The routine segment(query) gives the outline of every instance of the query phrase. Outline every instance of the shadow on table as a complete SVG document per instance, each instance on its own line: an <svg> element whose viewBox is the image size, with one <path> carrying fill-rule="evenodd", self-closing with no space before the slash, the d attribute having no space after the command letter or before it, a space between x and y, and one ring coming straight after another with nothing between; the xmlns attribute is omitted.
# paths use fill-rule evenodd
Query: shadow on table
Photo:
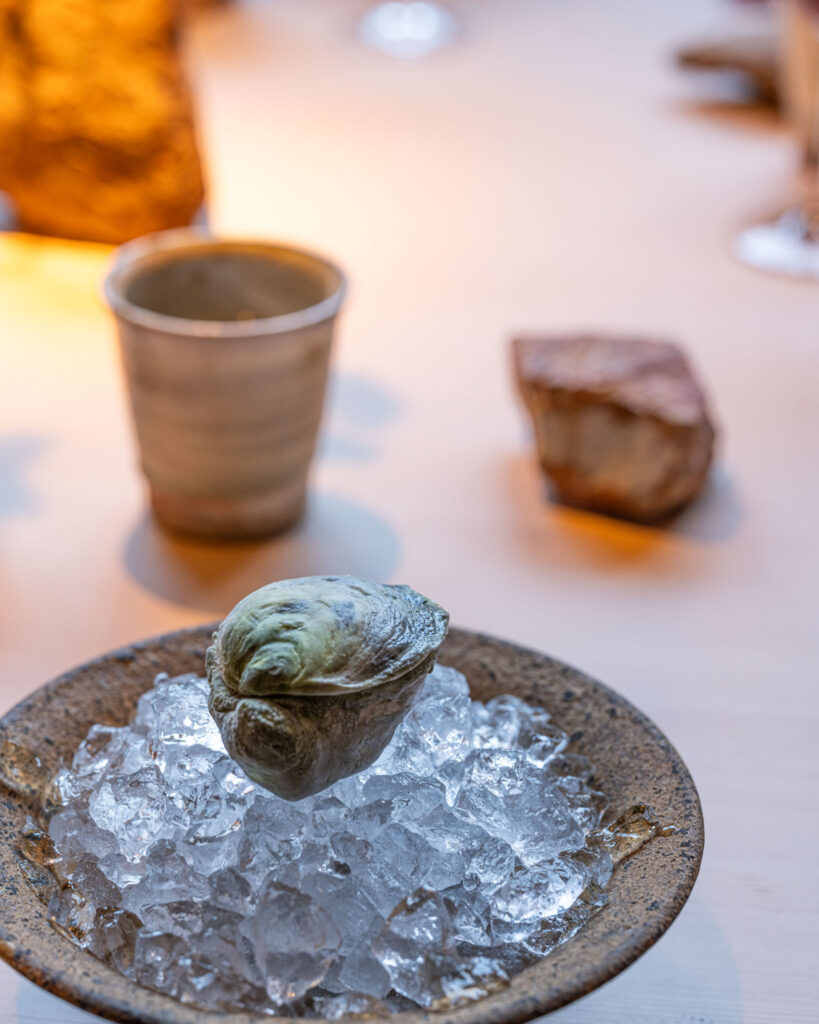
<svg viewBox="0 0 819 1024"><path fill-rule="evenodd" d="M303 521L289 532L265 541L249 542L219 542L201 541L167 532L147 512L129 536L124 549L124 566L135 581L165 600L222 616L246 594L275 579L332 573L356 575L377 580L387 579L396 566L400 551L398 538L389 524L367 509L344 499L324 494L313 494Z"/></svg>
<svg viewBox="0 0 819 1024"><path fill-rule="evenodd" d="M39 498L25 481L25 474L30 464L40 457L47 447L49 442L45 436L24 434L23 435L0 437L0 518L38 512L41 507Z"/></svg>
<svg viewBox="0 0 819 1024"><path fill-rule="evenodd" d="M401 406L394 396L374 380L361 374L340 372L334 373L330 386L324 428L321 435L318 454L320 458L332 461L367 461L377 456L379 450L372 442L373 432L386 427L400 412Z"/></svg>
<svg viewBox="0 0 819 1024"><path fill-rule="evenodd" d="M744 101L739 97L721 95L711 98L698 98L679 101L671 105L672 113L685 117L707 120L718 126L734 132L741 131L774 136L783 136L786 131L784 122L774 107L769 104L749 102Z"/></svg>
<svg viewBox="0 0 819 1024"><path fill-rule="evenodd" d="M743 518L743 509L735 483L722 465L718 464L713 467L705 487L697 500L679 514L668 524L667 529L672 533L707 543L717 544L729 540L739 531Z"/></svg>
<svg viewBox="0 0 819 1024"><path fill-rule="evenodd" d="M100 1024L101 1018L85 1011L40 988L24 978L20 978L17 999L17 1017L8 1016L8 1024ZM3 1024L6 1024L6 1018L2 1017Z"/></svg>
<svg viewBox="0 0 819 1024"><path fill-rule="evenodd" d="M602 571L639 563L673 547L676 537L704 546L717 545L730 541L739 530L743 519L743 508L735 485L722 466L715 466L703 491L693 504L666 522L658 525L644 525L563 505L550 498L547 483L534 458L519 454L508 459L506 466L507 489L514 512L514 527L529 552L540 552L544 559L565 561L574 554Z"/></svg>
<svg viewBox="0 0 819 1024"><path fill-rule="evenodd" d="M634 965L607 985L548 1017L549 1024L643 1024L680 1024L684 1021L699 1022L706 1024L738 1024L744 1019L741 987L736 964L726 935L706 904L695 894L665 936Z"/></svg>

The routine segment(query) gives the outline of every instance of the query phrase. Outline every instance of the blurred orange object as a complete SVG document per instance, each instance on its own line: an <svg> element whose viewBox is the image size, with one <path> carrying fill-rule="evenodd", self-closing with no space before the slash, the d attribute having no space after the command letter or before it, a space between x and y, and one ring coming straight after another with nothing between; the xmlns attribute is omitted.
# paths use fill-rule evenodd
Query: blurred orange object
<svg viewBox="0 0 819 1024"><path fill-rule="evenodd" d="M200 163L195 142L191 101L179 58L177 4L172 0L75 0L70 4L56 0L0 0L0 187L9 193L23 229L78 239L119 242L156 230L188 224L202 203L204 192Z"/></svg>

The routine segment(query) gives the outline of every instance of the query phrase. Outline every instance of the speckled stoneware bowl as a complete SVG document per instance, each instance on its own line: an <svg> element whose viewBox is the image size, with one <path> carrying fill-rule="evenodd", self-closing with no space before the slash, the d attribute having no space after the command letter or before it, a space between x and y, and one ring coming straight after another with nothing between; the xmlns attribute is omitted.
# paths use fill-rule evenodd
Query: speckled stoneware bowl
<svg viewBox="0 0 819 1024"><path fill-rule="evenodd" d="M610 980L648 949L674 921L694 885L703 851L703 826L699 799L688 770L668 740L643 714L614 692L554 659L492 638L453 628L440 660L465 672L475 697L485 700L500 692L510 692L549 709L556 724L572 737L571 751L589 756L596 768L595 784L611 798L611 818L638 803L649 803L663 823L677 825L676 833L654 839L616 868L609 890L609 903L579 933L543 960L517 974L506 989L455 1010L432 1014L422 1011L394 1015L397 1024L518 1024L561 1007ZM39 985L78 1006L117 1021L164 1024L265 1024L284 1019L249 1013L226 1014L199 1010L132 983L50 928L44 906L22 874L16 849L27 812L25 797L0 789L0 953L12 966ZM137 699L158 672L202 672L211 626L161 636L110 654L78 668L43 687L0 720L0 749L6 741L35 749L48 770L69 759L93 722L123 725L132 714Z"/></svg>

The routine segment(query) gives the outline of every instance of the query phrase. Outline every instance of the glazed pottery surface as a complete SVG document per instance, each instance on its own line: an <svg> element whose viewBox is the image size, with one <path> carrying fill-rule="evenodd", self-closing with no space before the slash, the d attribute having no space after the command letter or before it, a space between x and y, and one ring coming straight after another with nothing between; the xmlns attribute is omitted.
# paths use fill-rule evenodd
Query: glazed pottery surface
<svg viewBox="0 0 819 1024"><path fill-rule="evenodd" d="M506 989L454 1010L431 1013L420 1010L395 1015L396 1024L517 1024L540 1016L588 993L625 969L660 937L680 911L695 882L703 850L703 825L698 794L687 768L667 739L642 713L613 691L551 657L493 638L453 628L442 650L440 661L465 673L474 697L484 700L506 691L550 710L555 723L571 736L570 751L588 756L595 767L595 785L610 797L610 819L641 803L649 804L663 824L677 826L673 834L658 837L618 865L609 888L609 903L575 936L544 959L516 975ZM57 933L48 922L44 903L22 873L17 848L32 797L5 772L13 788L0 787L0 955L35 983L83 1008L117 1021L150 1024L268 1024L285 1019L243 1012L230 1014L203 1011L136 985ZM157 637L109 654L73 670L35 692L0 720L0 751L14 744L34 750L48 773L70 759L92 723L126 724L141 693L150 687L156 673L204 672L204 656L214 628L205 626Z"/></svg>

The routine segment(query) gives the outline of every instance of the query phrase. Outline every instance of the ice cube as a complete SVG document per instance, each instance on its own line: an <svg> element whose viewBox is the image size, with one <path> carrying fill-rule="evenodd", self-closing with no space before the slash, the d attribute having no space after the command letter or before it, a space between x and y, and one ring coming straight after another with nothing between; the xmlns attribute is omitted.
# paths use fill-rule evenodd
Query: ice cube
<svg viewBox="0 0 819 1024"><path fill-rule="evenodd" d="M96 912L92 926L88 936L88 947L99 957L124 974L130 975L134 968L134 951L137 935L143 922L137 917L126 910L109 907L103 907Z"/></svg>
<svg viewBox="0 0 819 1024"><path fill-rule="evenodd" d="M177 745L187 746L200 745L224 754L224 748L218 728L208 710L207 697L196 676L188 675L165 680L153 691L151 703L152 720L149 725L147 737L149 751L162 768L170 749Z"/></svg>
<svg viewBox="0 0 819 1024"><path fill-rule="evenodd" d="M96 908L120 906L122 894L117 886L110 881L99 868L97 860L93 855L86 854L77 861L70 875L70 879L72 887L83 894L85 900Z"/></svg>
<svg viewBox="0 0 819 1024"><path fill-rule="evenodd" d="M65 886L53 893L48 903L47 912L49 923L72 941L81 946L87 945L89 933L93 927L96 908L70 886Z"/></svg>
<svg viewBox="0 0 819 1024"><path fill-rule="evenodd" d="M380 961L375 957L368 943L364 943L357 946L346 955L339 977L342 984L352 992L360 993L380 999L387 995L392 986L391 978Z"/></svg>
<svg viewBox="0 0 819 1024"><path fill-rule="evenodd" d="M134 947L133 974L139 983L177 997L181 996L188 987L184 974L186 967L187 944L180 936L154 931L143 930L138 931Z"/></svg>
<svg viewBox="0 0 819 1024"><path fill-rule="evenodd" d="M453 670L441 667L434 679L428 678L403 725L404 730L417 736L426 748L432 765L437 768L452 759L462 759L472 743L472 718L468 687L462 675Z"/></svg>
<svg viewBox="0 0 819 1024"><path fill-rule="evenodd" d="M129 859L135 860L144 855L159 835L163 826L163 816L165 800L161 776L156 766L148 766L131 775L116 775L105 780L89 801L89 812L92 819L100 828L113 834L117 840L121 851Z"/></svg>
<svg viewBox="0 0 819 1024"><path fill-rule="evenodd" d="M396 991L424 1007L429 1007L445 995L442 985L442 967L450 953L450 915L440 895L427 890L418 890L398 905L388 919L373 946L373 951L387 972Z"/></svg>
<svg viewBox="0 0 819 1024"><path fill-rule="evenodd" d="M210 893L207 881L203 876L196 872L182 855L174 842L162 839L158 841L135 883L128 888L123 897L123 905L135 913L140 914L141 908L147 905L170 903L187 899L202 900Z"/></svg>
<svg viewBox="0 0 819 1024"><path fill-rule="evenodd" d="M573 904L586 887L586 873L581 866L567 858L558 858L552 863L529 871L522 869L516 872L494 895L492 903L492 933L499 942L519 942L526 938L545 920L556 916Z"/></svg>
<svg viewBox="0 0 819 1024"><path fill-rule="evenodd" d="M210 900L213 905L242 914L249 913L254 900L250 883L239 871L232 867L225 867L212 873L208 879Z"/></svg>
<svg viewBox="0 0 819 1024"><path fill-rule="evenodd" d="M264 886L259 896L256 915L249 924L250 936L264 980L264 984L270 998L279 1003L297 999L321 981L341 944L341 934L326 912L309 897L271 877Z"/></svg>

